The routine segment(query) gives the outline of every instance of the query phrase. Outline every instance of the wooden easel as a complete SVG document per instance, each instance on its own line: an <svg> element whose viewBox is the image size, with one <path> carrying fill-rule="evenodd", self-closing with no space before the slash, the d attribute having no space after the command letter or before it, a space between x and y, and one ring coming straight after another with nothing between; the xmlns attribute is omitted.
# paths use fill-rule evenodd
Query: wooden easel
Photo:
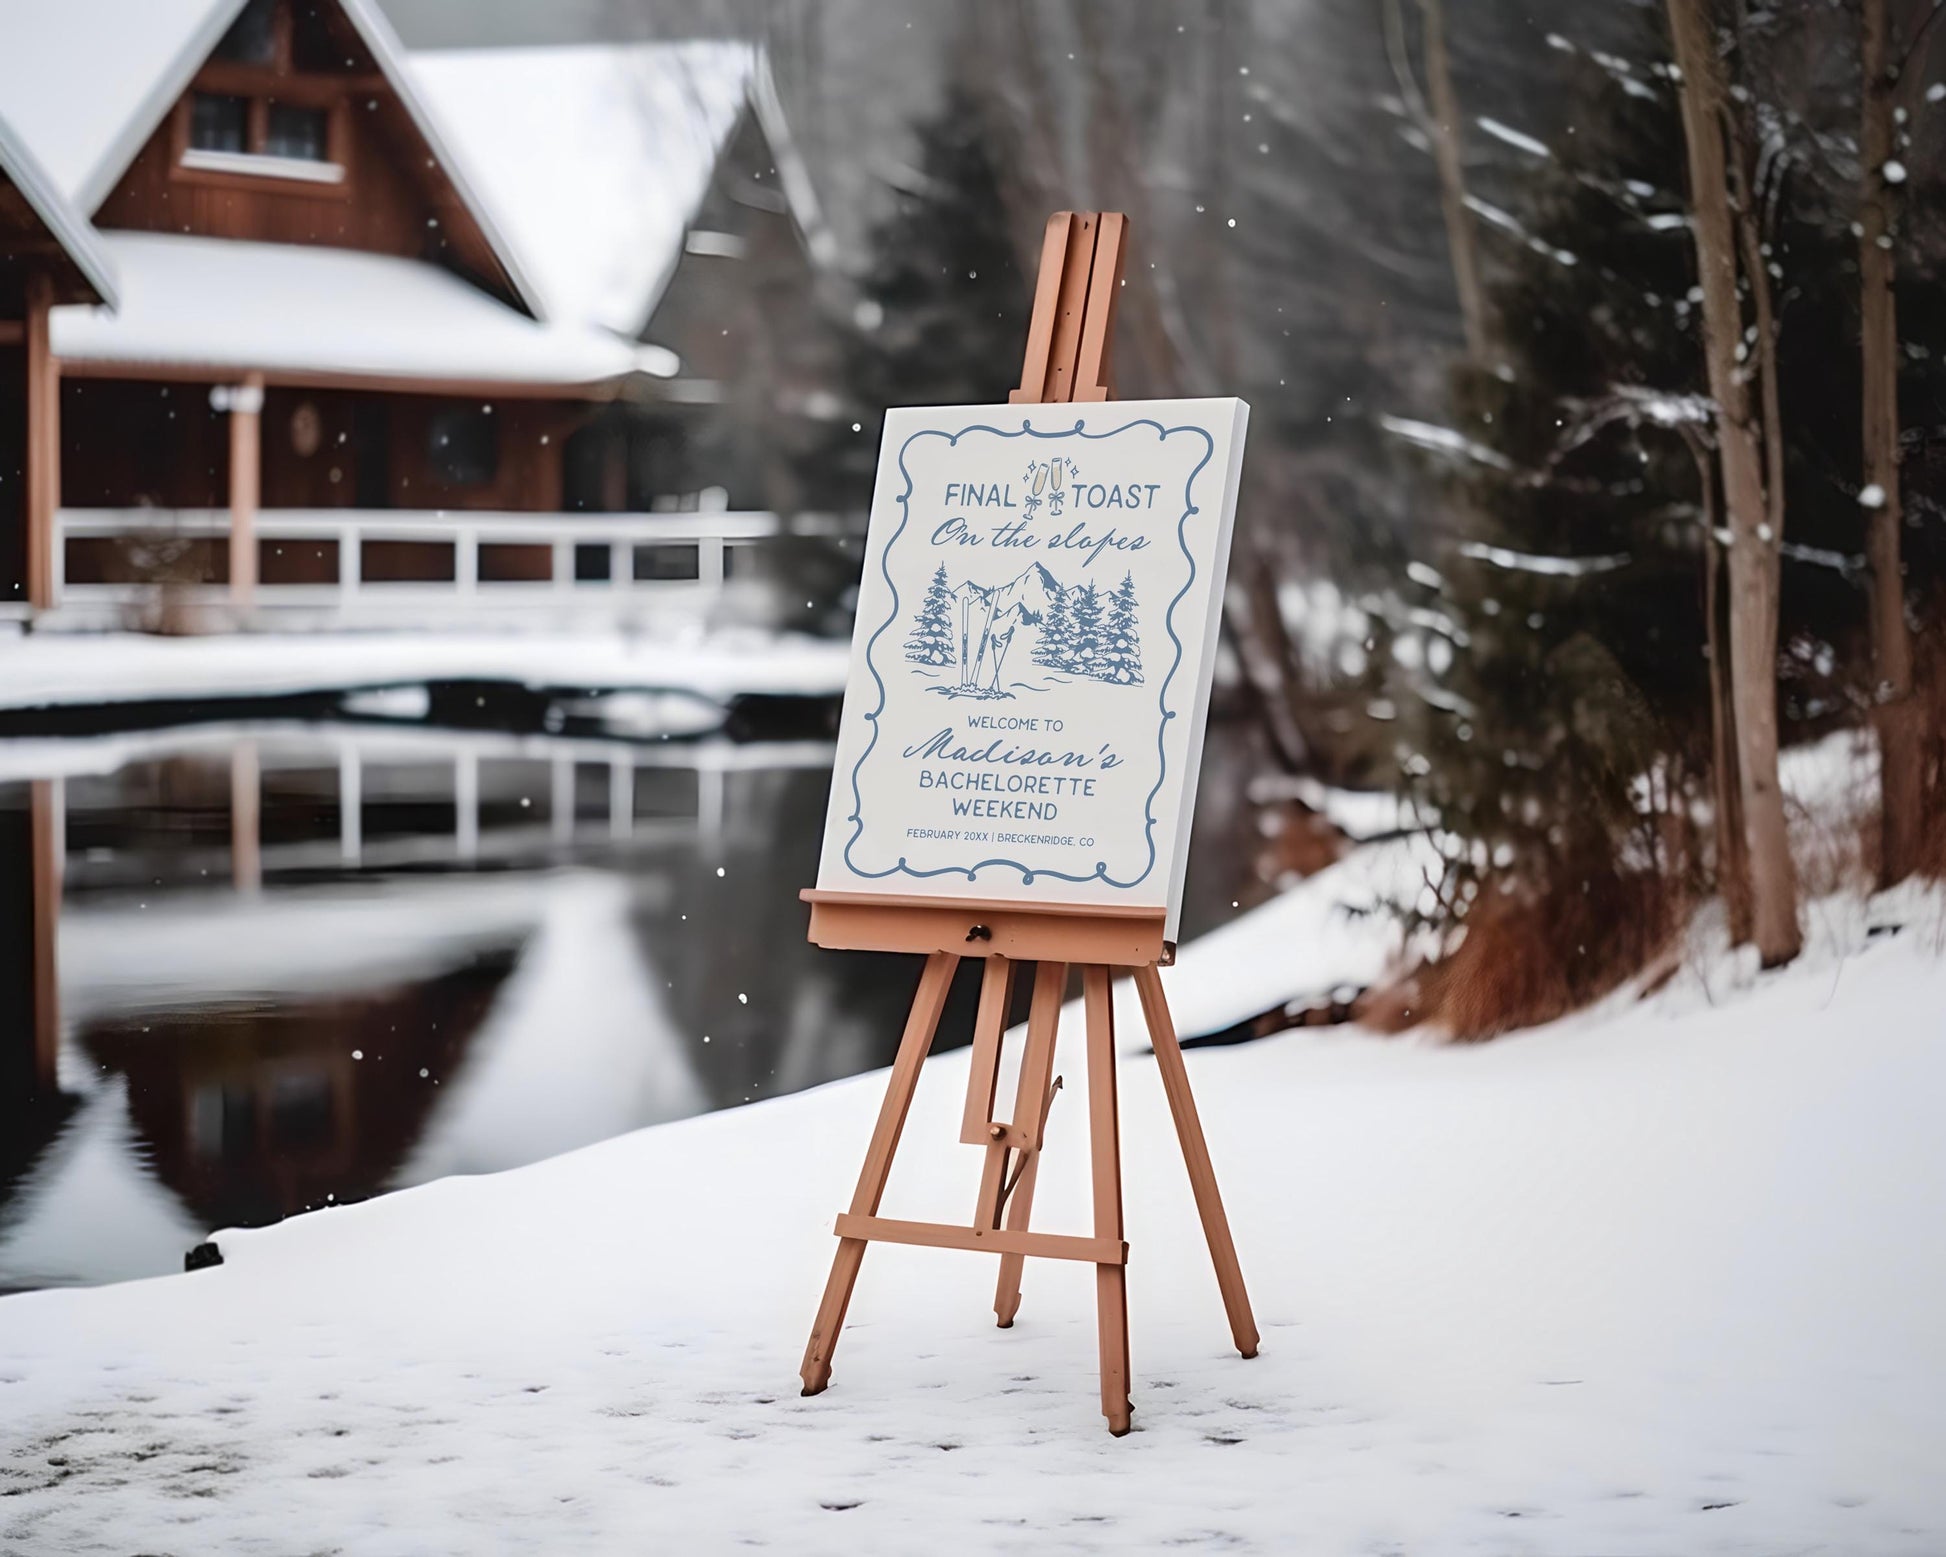
<svg viewBox="0 0 1946 1557"><path fill-rule="evenodd" d="M981 900L808 890L811 941L824 948L922 952L926 961L850 1209L835 1221L839 1246L801 1367L805 1396L828 1386L832 1357L869 1240L999 1253L995 1309L1000 1328L1010 1327L1019 1306L1023 1262L1028 1255L1084 1261L1096 1266L1102 1410L1115 1436L1130 1429L1126 1264L1110 975L1118 967L1133 972L1237 1349L1248 1359L1260 1342L1157 967L1173 958L1161 910L1006 903ZM1056 213L1047 226L1022 378L1011 403L1108 400L1109 350L1123 267L1126 221L1119 213ZM964 1226L886 1219L877 1213L923 1061L930 1049L957 963L963 955L985 959L960 1140L985 1150L972 1224ZM1087 1238L1028 1230L1048 1110L1062 1081L1052 1073L1058 1019L1071 966L1083 976L1095 1231ZM998 1071L1016 964L1038 962L1014 1107L1007 1121L994 1117Z"/></svg>

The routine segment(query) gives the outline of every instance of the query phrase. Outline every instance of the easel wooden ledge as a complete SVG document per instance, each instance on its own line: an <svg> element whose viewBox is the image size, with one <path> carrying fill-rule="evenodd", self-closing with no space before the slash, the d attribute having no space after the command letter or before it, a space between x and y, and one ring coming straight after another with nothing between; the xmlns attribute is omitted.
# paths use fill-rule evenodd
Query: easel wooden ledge
<svg viewBox="0 0 1946 1557"><path fill-rule="evenodd" d="M839 1246L800 1370L807 1397L828 1387L832 1358L868 1241L997 1252L1001 1260L994 1308L1001 1328L1010 1327L1018 1309L1023 1261L1028 1255L1082 1261L1096 1266L1102 1412L1117 1437L1130 1428L1128 1332L1111 969L1132 969L1237 1349L1245 1359L1256 1355L1259 1339L1158 969L1173 958L1162 911L1111 906L1030 905L965 898L909 897L809 889L810 941L824 948L922 952L926 960L850 1209L835 1220ZM1109 399L1109 352L1124 259L1127 220L1119 213L1056 213L1047 226L1021 384L1009 398L1019 404ZM962 955L985 959L960 1140L984 1148L985 1160L972 1223L964 1226L886 1219L877 1213L923 1062L930 1049L954 971ZM1061 1080L1051 1074L1059 1015L1072 965L1080 966L1084 996L1093 1191L1093 1235L1083 1237L1028 1230L1047 1115ZM998 1069L1015 968L1021 961L1037 962L1024 1054L1011 1118L994 1117Z"/></svg>

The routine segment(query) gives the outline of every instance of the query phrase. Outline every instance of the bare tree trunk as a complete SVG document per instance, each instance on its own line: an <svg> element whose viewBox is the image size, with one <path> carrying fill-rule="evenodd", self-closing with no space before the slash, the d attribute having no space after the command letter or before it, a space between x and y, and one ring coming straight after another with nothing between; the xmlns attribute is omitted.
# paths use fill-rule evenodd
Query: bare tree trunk
<svg viewBox="0 0 1946 1557"><path fill-rule="evenodd" d="M1729 562L1731 686L1752 897L1754 939L1765 967L1789 962L1802 946L1796 911L1796 886L1778 777L1778 722L1775 670L1781 537L1769 519L1762 453L1736 351L1742 332L1735 225L1730 206L1723 126L1725 99L1712 29L1702 0L1666 0L1681 82L1681 107L1688 153L1692 215L1703 300L1703 334L1709 382L1718 410L1718 440L1731 545Z"/></svg>
<svg viewBox="0 0 1946 1557"><path fill-rule="evenodd" d="M1909 875L1917 861L1922 823L1922 763L1913 687L1912 650L1904 610L1900 536L1902 508L1898 462L1897 331L1890 195L1884 169L1894 156L1894 97L1897 79L1888 63L1885 0L1862 0L1861 55L1863 73L1862 172L1859 213L1861 312L1863 475L1866 492L1880 494L1877 505L1868 507L1866 549L1871 578L1870 607L1875 715L1880 743L1882 820L1879 883L1888 887Z"/></svg>
<svg viewBox="0 0 1946 1557"><path fill-rule="evenodd" d="M1753 909L1746 824L1743 811L1733 703L1723 667L1725 601L1717 542L1711 539L1705 578L1709 609L1708 629L1712 714L1712 737L1717 818L1717 872L1719 889L1724 898L1731 944L1749 944L1753 934Z"/></svg>
<svg viewBox="0 0 1946 1557"><path fill-rule="evenodd" d="M1246 612L1241 622L1236 611L1226 610L1225 619L1237 648L1246 681L1253 691L1273 754L1287 773L1298 774L1311 769L1312 748L1300 725L1294 704L1298 691L1297 659L1282 613L1273 565L1261 552L1252 558L1245 579Z"/></svg>
<svg viewBox="0 0 1946 1557"><path fill-rule="evenodd" d="M1724 604L1714 463L1699 433L1688 440L1697 466L1702 506L1705 556L1703 591L1710 694L1712 765L1715 821L1717 887L1725 902L1731 945L1747 944L1752 934L1751 898L1737 762L1734 713L1724 672Z"/></svg>
<svg viewBox="0 0 1946 1557"><path fill-rule="evenodd" d="M1733 140L1735 154L1731 169L1735 224L1745 283L1751 296L1754 337L1752 353L1757 365L1762 424L1762 445L1765 457L1766 521L1774 538L1781 540L1785 516L1785 452L1778 373L1778 328L1774 311L1769 271L1763 251L1763 223L1757 179L1755 137L1749 114L1726 109L1726 130Z"/></svg>
<svg viewBox="0 0 1946 1557"><path fill-rule="evenodd" d="M1487 304L1480 276L1473 218L1467 207L1462 155L1463 120L1451 79L1444 27L1443 0L1419 0L1423 21L1430 115L1429 127L1440 178L1442 208L1469 356L1477 363L1486 363L1490 347Z"/></svg>
<svg viewBox="0 0 1946 1557"><path fill-rule="evenodd" d="M1489 314L1481 278L1472 216L1467 206L1463 158L1462 116L1452 82L1445 36L1443 0L1418 0L1422 18L1427 95L1421 96L1410 62L1399 0L1386 0L1385 25L1392 66L1408 109L1430 143L1439 179L1442 212L1468 358L1483 365L1490 354Z"/></svg>

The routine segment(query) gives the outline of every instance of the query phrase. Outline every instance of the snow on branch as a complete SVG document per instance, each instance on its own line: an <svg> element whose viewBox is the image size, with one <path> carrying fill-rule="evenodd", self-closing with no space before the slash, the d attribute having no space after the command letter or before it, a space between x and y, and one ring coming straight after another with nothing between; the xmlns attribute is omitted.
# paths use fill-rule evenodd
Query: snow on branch
<svg viewBox="0 0 1946 1557"><path fill-rule="evenodd" d="M1377 420L1384 430L1419 447L1458 458L1462 458L1502 471L1513 471L1512 461L1498 451L1467 437L1457 430L1417 420L1381 414Z"/></svg>
<svg viewBox="0 0 1946 1557"><path fill-rule="evenodd" d="M1545 40L1548 46L1560 52L1589 59L1622 88L1626 94L1644 100L1655 101L1658 95L1656 89L1644 77L1645 73L1623 57L1598 49L1585 49L1559 33L1549 33ZM1663 73L1668 67L1650 66L1648 72Z"/></svg>
<svg viewBox="0 0 1946 1557"><path fill-rule="evenodd" d="M1790 560L1835 571L1848 578L1862 577L1867 567L1867 560L1863 555L1853 556L1832 550L1786 541L1779 544L1779 554Z"/></svg>
<svg viewBox="0 0 1946 1557"><path fill-rule="evenodd" d="M1491 137L1537 158L1550 159L1552 155L1548 147L1542 142L1496 119L1486 116L1477 116L1476 121L1479 128Z"/></svg>
<svg viewBox="0 0 1946 1557"><path fill-rule="evenodd" d="M1526 152L1530 158L1553 158L1553 152L1548 152L1546 143L1535 139L1532 135L1508 125L1502 125L1498 119L1490 119L1483 113L1473 122L1494 138L1520 152Z"/></svg>
<svg viewBox="0 0 1946 1557"><path fill-rule="evenodd" d="M1555 247L1527 230L1513 215L1469 192L1464 198L1465 207L1486 222L1507 232L1518 239L1535 252L1564 266L1572 267L1578 263L1578 257L1573 252Z"/></svg>
<svg viewBox="0 0 1946 1557"><path fill-rule="evenodd" d="M1686 437L1699 437L1707 442L1716 418L1716 403L1705 395L1667 392L1636 385L1612 385L1606 395L1595 399L1574 399L1565 403L1572 416L1552 456L1555 464L1611 426L1620 424L1633 428L1651 426L1683 432Z"/></svg>
<svg viewBox="0 0 1946 1557"><path fill-rule="evenodd" d="M1463 542L1458 549L1461 555L1509 571L1560 577L1583 577L1616 570L1629 564L1632 558L1626 553L1578 557L1567 557L1526 553L1478 542Z"/></svg>

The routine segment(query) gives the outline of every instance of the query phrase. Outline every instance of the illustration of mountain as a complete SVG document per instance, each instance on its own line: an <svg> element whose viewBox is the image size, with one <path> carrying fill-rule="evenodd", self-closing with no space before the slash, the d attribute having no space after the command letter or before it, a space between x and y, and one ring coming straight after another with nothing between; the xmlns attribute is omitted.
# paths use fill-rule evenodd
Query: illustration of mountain
<svg viewBox="0 0 1946 1557"><path fill-rule="evenodd" d="M999 677L1015 632L1020 625L1038 626L1044 619L1053 600L1064 595L1063 587L1044 565L1034 563L1008 584L987 588L966 581L953 591L957 612L957 643L961 685L994 694L1000 690Z"/></svg>
<svg viewBox="0 0 1946 1557"><path fill-rule="evenodd" d="M1121 685L1140 684L1142 677L1132 575L1111 593L1092 583L1067 587L1045 566L1036 562L1007 583L986 587L968 580L953 586L942 563L936 570L913 619L905 657L917 665L957 669L956 684L935 688L946 695L1003 698L1012 696L1000 680L1018 629L1029 627L1029 646L1022 651L1040 668Z"/></svg>

